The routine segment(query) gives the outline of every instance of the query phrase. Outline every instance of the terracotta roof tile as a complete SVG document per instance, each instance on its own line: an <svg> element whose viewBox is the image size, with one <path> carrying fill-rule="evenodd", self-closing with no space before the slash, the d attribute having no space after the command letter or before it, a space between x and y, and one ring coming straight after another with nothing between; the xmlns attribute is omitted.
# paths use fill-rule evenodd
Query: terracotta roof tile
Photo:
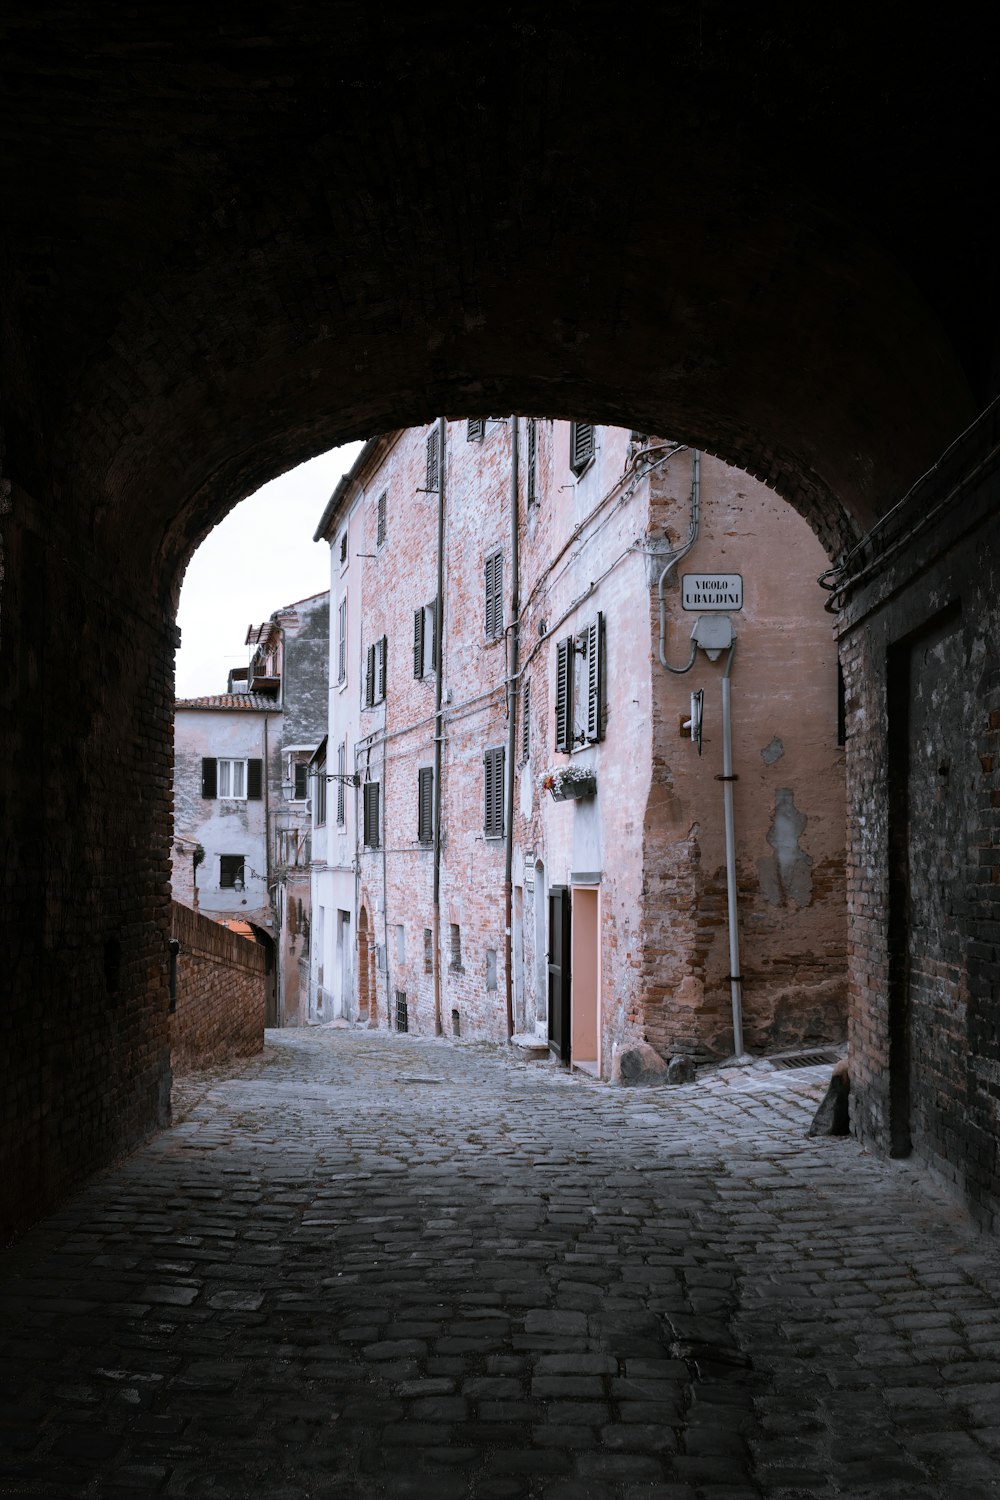
<svg viewBox="0 0 1000 1500"><path fill-rule="evenodd" d="M274 698L254 693L222 694L175 700L175 709L229 709L245 711L267 711L276 712L280 711L280 706Z"/></svg>

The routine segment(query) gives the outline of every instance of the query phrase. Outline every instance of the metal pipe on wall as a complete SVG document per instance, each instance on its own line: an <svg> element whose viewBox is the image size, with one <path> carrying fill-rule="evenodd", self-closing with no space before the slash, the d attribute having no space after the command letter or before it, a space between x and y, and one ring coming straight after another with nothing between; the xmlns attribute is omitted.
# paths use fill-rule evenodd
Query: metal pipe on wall
<svg viewBox="0 0 1000 1500"><path fill-rule="evenodd" d="M433 950L435 1035L442 1035L441 939L440 900L441 872L442 794L441 788L443 733L444 587L446 418L440 417L439 423L437 545L437 590L434 627L435 675L434 784L434 799Z"/></svg>
<svg viewBox="0 0 1000 1500"><path fill-rule="evenodd" d="M511 415L511 478L510 493L512 562L510 648L507 689L508 735L506 764L505 807L505 979L507 1036L509 1042L514 1034L513 976L513 892L512 881L513 865L514 775L519 666L519 426L517 415Z"/></svg>
<svg viewBox="0 0 1000 1500"><path fill-rule="evenodd" d="M723 774L728 916L731 995L735 1057L740 1058L744 1054L739 940L736 873L733 787L734 781L732 754L731 700L731 671L736 643L734 638L729 650L722 679L723 751Z"/></svg>

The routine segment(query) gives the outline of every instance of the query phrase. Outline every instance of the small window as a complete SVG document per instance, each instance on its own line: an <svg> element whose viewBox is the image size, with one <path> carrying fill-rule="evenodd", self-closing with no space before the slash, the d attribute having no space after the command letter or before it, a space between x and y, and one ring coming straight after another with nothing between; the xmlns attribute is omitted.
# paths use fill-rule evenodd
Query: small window
<svg viewBox="0 0 1000 1500"><path fill-rule="evenodd" d="M395 1023L397 1032L408 1032L408 1005L406 991L396 990L396 1012Z"/></svg>
<svg viewBox="0 0 1000 1500"><path fill-rule="evenodd" d="M604 615L600 613L575 636L570 636L557 643L556 656L555 749L567 753L582 744L593 744L603 739L605 734L605 646Z"/></svg>
<svg viewBox="0 0 1000 1500"><path fill-rule="evenodd" d="M538 427L537 420L532 418L527 420L526 500L529 505L537 504L539 499L538 486Z"/></svg>
<svg viewBox="0 0 1000 1500"><path fill-rule="evenodd" d="M326 762L322 761L317 768L315 782L315 790L313 802L314 810L314 819L316 827L325 826L327 819L327 789Z"/></svg>
<svg viewBox="0 0 1000 1500"><path fill-rule="evenodd" d="M426 447L426 479L425 488L429 491L438 491L440 482L440 439L439 430L436 423L427 436Z"/></svg>
<svg viewBox="0 0 1000 1500"><path fill-rule="evenodd" d="M220 872L219 885L221 889L244 889L244 879L245 856L241 854L220 855Z"/></svg>
<svg viewBox="0 0 1000 1500"><path fill-rule="evenodd" d="M467 423L467 441L471 442L476 441L481 441L485 435L486 418L478 418L476 419L469 419Z"/></svg>
<svg viewBox="0 0 1000 1500"><path fill-rule="evenodd" d="M293 800L304 801L308 796L308 764L304 762L296 762L292 768L294 785L293 790Z"/></svg>
<svg viewBox="0 0 1000 1500"><path fill-rule="evenodd" d="M379 824L380 802L380 784L376 782L367 782L363 789L363 839L365 847L374 848L380 847L380 829Z"/></svg>
<svg viewBox="0 0 1000 1500"><path fill-rule="evenodd" d="M342 566L347 564L348 558L348 531L345 529L340 538L340 562Z"/></svg>
<svg viewBox="0 0 1000 1500"><path fill-rule="evenodd" d="M387 637L383 636L369 646L366 660L365 705L371 707L384 701L386 694L387 656Z"/></svg>
<svg viewBox="0 0 1000 1500"><path fill-rule="evenodd" d="M595 427L591 424L573 422L570 427L570 467L574 474L578 477L589 467L595 456Z"/></svg>
<svg viewBox="0 0 1000 1500"><path fill-rule="evenodd" d="M427 975L433 973L433 930L425 927L424 932L424 971Z"/></svg>
<svg viewBox="0 0 1000 1500"><path fill-rule="evenodd" d="M434 839L433 816L433 767L420 767L418 771L418 802L417 835L419 843L430 844Z"/></svg>
<svg viewBox="0 0 1000 1500"><path fill-rule="evenodd" d="M462 962L461 939L460 926L456 922L449 925L450 943L450 954L449 969L454 972L464 972Z"/></svg>
<svg viewBox="0 0 1000 1500"><path fill-rule="evenodd" d="M522 712L521 751L522 762L527 762L530 757L530 730L531 684L529 679L524 682L521 695Z"/></svg>
<svg viewBox="0 0 1000 1500"><path fill-rule="evenodd" d="M347 677L347 600L346 595L340 602L338 613L337 664L338 677L338 684L345 684Z"/></svg>
<svg viewBox="0 0 1000 1500"><path fill-rule="evenodd" d="M484 830L486 838L502 838L504 831L504 772L505 750L503 746L486 750L484 758L485 767L484 788Z"/></svg>
<svg viewBox="0 0 1000 1500"><path fill-rule="evenodd" d="M246 776L247 762L243 760L220 758L218 762L218 794L221 799L245 800L247 795L246 788Z"/></svg>
<svg viewBox="0 0 1000 1500"><path fill-rule="evenodd" d="M435 672L437 664L437 600L414 610L413 665L415 678L420 679Z"/></svg>
<svg viewBox="0 0 1000 1500"><path fill-rule="evenodd" d="M405 963L405 928L404 924L396 924L396 961L401 965Z"/></svg>
<svg viewBox="0 0 1000 1500"><path fill-rule="evenodd" d="M337 796L336 819L338 825L343 826L345 822L345 783L347 759L347 745L346 740L338 744L337 755Z"/></svg>
<svg viewBox="0 0 1000 1500"><path fill-rule="evenodd" d="M498 551L487 557L484 566L485 604L485 632L487 639L495 639L503 633L503 606L502 601L503 579L503 554Z"/></svg>
<svg viewBox="0 0 1000 1500"><path fill-rule="evenodd" d="M381 547L385 543L387 534L387 492L383 491L378 498L377 503L376 538L376 547Z"/></svg>
<svg viewBox="0 0 1000 1500"><path fill-rule="evenodd" d="M498 987L497 972L497 950L488 948L486 951L486 985L487 991L496 991Z"/></svg>

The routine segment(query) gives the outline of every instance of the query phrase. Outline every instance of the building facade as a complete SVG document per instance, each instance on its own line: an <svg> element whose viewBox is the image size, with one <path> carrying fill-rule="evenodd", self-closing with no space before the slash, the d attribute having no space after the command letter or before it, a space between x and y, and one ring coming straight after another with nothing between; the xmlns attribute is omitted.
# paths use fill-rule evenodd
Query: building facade
<svg viewBox="0 0 1000 1500"><path fill-rule="evenodd" d="M229 672L228 693L176 701L175 712L173 891L176 899L219 921L245 920L271 953L273 981L269 1001L268 1025L296 1025L304 1021L311 919L311 828L309 764L325 729L328 699L329 596L325 591L275 612L263 625L249 627L246 639L250 652L248 667Z"/></svg>
<svg viewBox="0 0 1000 1500"><path fill-rule="evenodd" d="M638 433L562 421L484 418L395 433L371 441L332 497L316 535L331 544L331 620L348 619L346 653L337 654L322 784L327 788L325 862L314 867L314 900L326 908L312 958L309 999L329 989L335 1013L377 1026L503 1040L513 1032L546 1038L553 1054L600 1077L616 1076L629 1050L706 1059L733 1052L739 1025L747 1048L776 1050L842 1039L845 1025L844 789L835 640L816 579L828 560L807 525L766 488L706 455Z"/></svg>

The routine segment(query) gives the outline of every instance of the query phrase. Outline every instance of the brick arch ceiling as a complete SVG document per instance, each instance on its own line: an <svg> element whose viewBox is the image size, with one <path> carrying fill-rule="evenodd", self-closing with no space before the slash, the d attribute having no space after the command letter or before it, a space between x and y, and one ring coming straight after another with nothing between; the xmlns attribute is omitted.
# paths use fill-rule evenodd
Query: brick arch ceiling
<svg viewBox="0 0 1000 1500"><path fill-rule="evenodd" d="M494 8L349 4L58 6L8 7L0 27L5 222L2 285L3 418L8 476L64 514L139 578L157 570L166 596L191 548L236 500L269 477L338 441L447 413L515 410L629 423L694 441L765 478L810 518L830 547L893 501L993 392L995 270L988 233L995 193L989 87L976 34L952 15L947 33L906 31L850 5L819 26L809 6L666 5L640 21L604 4Z"/></svg>

